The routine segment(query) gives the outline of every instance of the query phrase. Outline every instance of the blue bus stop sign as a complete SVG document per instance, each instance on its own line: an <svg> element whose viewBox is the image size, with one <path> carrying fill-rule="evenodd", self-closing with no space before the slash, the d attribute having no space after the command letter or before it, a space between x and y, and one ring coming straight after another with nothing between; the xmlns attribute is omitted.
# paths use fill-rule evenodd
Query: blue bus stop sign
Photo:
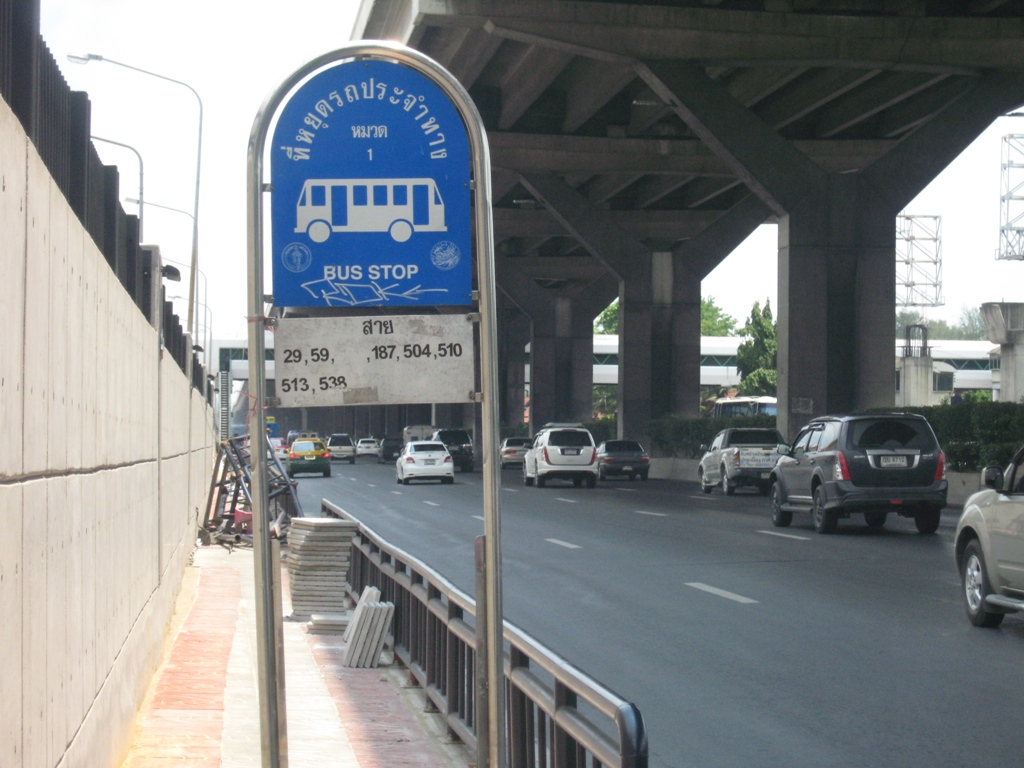
<svg viewBox="0 0 1024 768"><path fill-rule="evenodd" d="M425 75L402 64L376 59L359 59L332 66L312 76L289 97L279 114L270 151L273 303L282 307L432 306L472 304L470 152L465 125L447 95Z"/></svg>

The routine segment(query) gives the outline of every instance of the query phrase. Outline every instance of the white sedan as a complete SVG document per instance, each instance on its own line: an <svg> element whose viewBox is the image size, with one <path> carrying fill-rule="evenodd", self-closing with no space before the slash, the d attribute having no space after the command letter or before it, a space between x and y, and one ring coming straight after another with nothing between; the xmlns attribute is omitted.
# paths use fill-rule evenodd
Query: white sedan
<svg viewBox="0 0 1024 768"><path fill-rule="evenodd" d="M379 446L376 440L372 438L363 438L358 440L356 447L356 456L369 455L376 456L379 450Z"/></svg>
<svg viewBox="0 0 1024 768"><path fill-rule="evenodd" d="M396 482L407 485L413 479L425 478L430 479L438 479L444 484L454 484L454 464L451 456L443 443L431 441L411 441L404 446L396 461Z"/></svg>

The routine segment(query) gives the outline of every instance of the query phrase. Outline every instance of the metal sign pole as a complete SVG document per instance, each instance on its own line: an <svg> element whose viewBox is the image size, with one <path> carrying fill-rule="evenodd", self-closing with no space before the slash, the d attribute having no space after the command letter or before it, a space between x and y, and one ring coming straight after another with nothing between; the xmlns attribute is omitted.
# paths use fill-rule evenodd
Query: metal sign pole
<svg viewBox="0 0 1024 768"><path fill-rule="evenodd" d="M466 128L471 157L474 243L478 274L478 308L480 316L480 355L482 420L485 575L485 609L475 617L486 629L487 729L488 766L500 768L506 763L503 651L503 614L501 576L499 425L497 382L496 292L489 149L482 120L468 92L450 73L426 56L403 45L384 41L361 41L317 57L292 74L269 95L257 113L250 136L248 156L249 363L251 392L254 400L250 413L250 435L264 436L266 391L263 336L264 192L270 191L264 180L264 158L270 125L289 93L317 71L343 60L381 60L401 64L429 79L449 99ZM263 450L253 453L254 483L254 518L258 553L256 580L260 676L261 722L264 748L278 752L286 742L282 732L284 703L276 682L279 675L273 651L274 623L280 626L280 617L273 617L271 583L266 577L272 560L265 531L267 502L265 480L266 456ZM292 252L290 268L303 271L308 265L308 249L299 247ZM329 222L309 225L314 244L332 236ZM443 135L426 121L420 126L436 145L444 140ZM391 232L395 241L409 239L412 226ZM308 125L318 128L324 121L310 112ZM308 159L308 150L296 148L296 156ZM285 762L268 762L265 753L264 766L284 766ZM327 103L322 116L334 111ZM302 131L310 141L314 133ZM404 102L406 113L412 104Z"/></svg>

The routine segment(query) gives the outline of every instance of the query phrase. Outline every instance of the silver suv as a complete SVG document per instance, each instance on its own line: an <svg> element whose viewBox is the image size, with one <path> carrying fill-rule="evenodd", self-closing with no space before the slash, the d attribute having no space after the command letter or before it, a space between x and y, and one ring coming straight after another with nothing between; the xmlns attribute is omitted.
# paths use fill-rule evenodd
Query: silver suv
<svg viewBox="0 0 1024 768"><path fill-rule="evenodd" d="M585 482L588 488L595 488L598 477L597 450L591 433L579 423L568 424L546 424L537 435L524 458L524 484L531 487L535 480L538 487L543 487L548 479L560 479L571 480L576 488Z"/></svg>

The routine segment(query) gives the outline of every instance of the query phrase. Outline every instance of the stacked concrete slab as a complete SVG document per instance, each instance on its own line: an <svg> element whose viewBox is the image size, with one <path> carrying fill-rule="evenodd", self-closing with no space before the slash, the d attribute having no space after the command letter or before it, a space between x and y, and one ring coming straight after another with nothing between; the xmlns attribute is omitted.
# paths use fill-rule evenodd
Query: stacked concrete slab
<svg viewBox="0 0 1024 768"><path fill-rule="evenodd" d="M293 616L332 616L343 614L347 607L346 595L348 570L351 559L351 541L358 529L358 523L330 518L294 518L291 523L288 535L288 551L285 560L289 574L289 582Z"/></svg>
<svg viewBox="0 0 1024 768"><path fill-rule="evenodd" d="M377 666L394 614L394 604L389 602L379 602L380 590L373 587L366 587L361 596L344 633L343 639L347 643L343 654L342 665L347 667L370 668Z"/></svg>

